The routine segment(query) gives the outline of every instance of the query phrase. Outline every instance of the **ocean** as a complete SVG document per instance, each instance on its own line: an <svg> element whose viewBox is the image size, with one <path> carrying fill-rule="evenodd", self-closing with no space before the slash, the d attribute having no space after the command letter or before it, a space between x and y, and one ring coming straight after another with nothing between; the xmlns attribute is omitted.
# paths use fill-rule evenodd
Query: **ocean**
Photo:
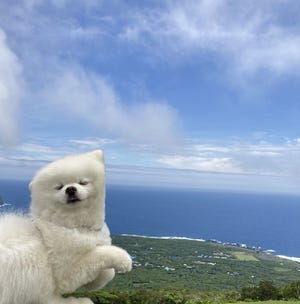
<svg viewBox="0 0 300 304"><path fill-rule="evenodd" d="M275 254L296 257L300 257L300 196L272 194L221 192L150 188L115 186L107 185L106 218L112 234L128 234L163 237L167 236L195 238L209 240L213 239L223 242L245 244L250 247L260 247L264 250L274 250ZM27 186L28 182L20 181L8 181L0 180L0 195L4 201L12 205L0 209L3 213L5 209L27 211L29 206L30 194Z"/></svg>

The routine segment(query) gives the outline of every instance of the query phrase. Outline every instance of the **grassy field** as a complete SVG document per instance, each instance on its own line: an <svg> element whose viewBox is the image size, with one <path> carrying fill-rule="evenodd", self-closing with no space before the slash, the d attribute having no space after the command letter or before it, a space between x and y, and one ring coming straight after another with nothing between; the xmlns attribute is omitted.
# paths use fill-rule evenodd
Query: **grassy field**
<svg viewBox="0 0 300 304"><path fill-rule="evenodd" d="M259 261L258 257L257 259L253 254L250 254L246 252L237 251L232 253L235 258L236 256L237 260L244 261Z"/></svg>

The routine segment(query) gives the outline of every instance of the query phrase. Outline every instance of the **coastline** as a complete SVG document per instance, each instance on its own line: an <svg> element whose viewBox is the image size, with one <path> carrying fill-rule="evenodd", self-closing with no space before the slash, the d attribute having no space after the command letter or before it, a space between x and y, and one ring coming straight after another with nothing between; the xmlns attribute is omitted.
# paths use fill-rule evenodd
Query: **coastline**
<svg viewBox="0 0 300 304"><path fill-rule="evenodd" d="M171 239L184 240L197 241L201 242L205 242L207 241L203 239L199 239L184 237L168 236L148 236L132 234L120 234L121 236L125 236L138 237L142 238L159 239Z"/></svg>
<svg viewBox="0 0 300 304"><path fill-rule="evenodd" d="M283 255L275 255L278 257L284 259L290 260L295 262L300 263L300 258L298 257L291 257Z"/></svg>
<svg viewBox="0 0 300 304"><path fill-rule="evenodd" d="M270 249L266 250L264 250L260 247L249 247L245 244L233 243L222 242L217 240L211 239L213 240L207 240L200 238L201 239L195 238L184 237L174 236L150 236L131 234L119 234L122 236L127 236L145 238L156 239L185 240L203 242L208 242L217 243L225 246L226 245L234 246L246 249L259 251L268 254L284 259L300 263L300 257L295 257L283 255L278 255L275 250Z"/></svg>

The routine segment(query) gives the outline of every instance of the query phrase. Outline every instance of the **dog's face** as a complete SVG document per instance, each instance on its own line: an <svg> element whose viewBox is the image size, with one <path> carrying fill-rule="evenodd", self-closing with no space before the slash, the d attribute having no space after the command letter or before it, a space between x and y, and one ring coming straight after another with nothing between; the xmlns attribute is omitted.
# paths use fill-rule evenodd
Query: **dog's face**
<svg viewBox="0 0 300 304"><path fill-rule="evenodd" d="M77 178L70 178L61 176L59 180L54 182L52 186L52 191L53 199L62 204L70 205L70 208L72 208L76 205L84 204L89 198L95 194L96 190L95 179L87 173L82 175L82 177L78 176Z"/></svg>
<svg viewBox="0 0 300 304"><path fill-rule="evenodd" d="M104 209L105 179L104 164L102 151L95 151L89 153L67 157L56 161L46 166L37 173L30 184L31 195L32 199L31 208L32 214L36 216L42 216L46 218L55 214L58 216L63 213L68 214L84 212L85 209L99 211L99 204Z"/></svg>

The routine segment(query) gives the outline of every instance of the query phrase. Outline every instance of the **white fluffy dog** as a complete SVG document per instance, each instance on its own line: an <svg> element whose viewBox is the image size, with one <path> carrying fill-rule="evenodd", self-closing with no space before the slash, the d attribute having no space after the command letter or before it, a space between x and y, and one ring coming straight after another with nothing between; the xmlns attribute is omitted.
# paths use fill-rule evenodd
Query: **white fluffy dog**
<svg viewBox="0 0 300 304"><path fill-rule="evenodd" d="M31 205L31 216L27 217L13 214L3 215L0 219L0 304L91 304L92 300L85 298L77 299L72 297L66 298L62 297L63 294L73 292L79 288L96 289L103 287L114 277L115 271L126 272L131 270L132 262L130 257L125 250L112 245L109 230L105 223L105 171L102 151L95 151L75 156L70 156L47 165L37 173L30 184L32 200Z"/></svg>

